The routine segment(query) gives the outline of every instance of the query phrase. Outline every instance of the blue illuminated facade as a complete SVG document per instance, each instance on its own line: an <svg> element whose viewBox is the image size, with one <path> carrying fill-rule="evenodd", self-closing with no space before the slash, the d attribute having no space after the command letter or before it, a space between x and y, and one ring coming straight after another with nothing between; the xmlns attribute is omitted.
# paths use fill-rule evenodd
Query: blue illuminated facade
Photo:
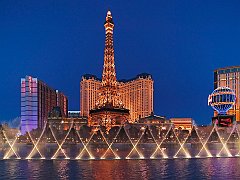
<svg viewBox="0 0 240 180"><path fill-rule="evenodd" d="M45 126L44 125L47 120L49 113L53 108L54 107L59 106L61 109L63 113L63 117L67 117L68 115L68 98L62 93L49 87L48 85L41 81L36 78L34 78L30 76L26 76L26 77L21 79L21 134L25 134L27 132L37 128L41 129Z"/></svg>

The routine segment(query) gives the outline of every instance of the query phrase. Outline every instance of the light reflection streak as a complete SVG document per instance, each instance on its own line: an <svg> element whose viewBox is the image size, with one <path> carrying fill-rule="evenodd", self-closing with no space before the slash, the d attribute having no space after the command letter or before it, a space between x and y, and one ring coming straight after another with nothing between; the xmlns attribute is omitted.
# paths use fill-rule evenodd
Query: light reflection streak
<svg viewBox="0 0 240 180"><path fill-rule="evenodd" d="M201 141L201 136L200 136L196 127L196 125L193 125L193 126L195 129L197 135L199 139L201 144L202 144L202 148L206 151L207 155L207 157L212 157L211 153L210 152L203 143L202 139ZM194 156L197 158L201 156L199 156L200 151L198 154L199 155Z"/></svg>
<svg viewBox="0 0 240 180"><path fill-rule="evenodd" d="M232 157L232 156L229 150L226 145L226 143L224 143L217 129L216 130L217 134L223 147L222 147L221 151L217 154L217 157L221 157L220 154L220 152L224 149L228 156L228 157ZM234 128L233 127L233 129L234 129ZM226 140L226 142L227 142L227 141Z"/></svg>
<svg viewBox="0 0 240 180"><path fill-rule="evenodd" d="M56 157L59 151L62 150L60 151L64 154L65 158L66 159L70 159L66 154L62 148L62 144L63 145L71 130L73 125L73 120L71 124L71 125L65 137L61 143L61 144L58 142L56 137L54 133L53 132L52 127L49 125L51 131L54 138L58 145L58 148L54 155L53 155L51 159L56 159Z"/></svg>
<svg viewBox="0 0 240 180"><path fill-rule="evenodd" d="M240 138L240 133L237 127L236 127L236 130L238 135L238 139ZM235 156L240 156L239 154L240 154L240 149L239 152ZM238 143L239 143L239 140L238 140ZM236 125L237 126L237 125Z"/></svg>
<svg viewBox="0 0 240 180"><path fill-rule="evenodd" d="M109 151L107 150L111 150L115 157L115 159L120 159L120 157L115 153L111 147L113 145L114 141L117 137L119 133L123 126L121 126L118 131L116 135L113 139L112 143L110 145L107 141L107 140L104 135L102 131L101 132L101 128L100 131L101 133L108 146L108 148L105 152L101 158L101 159L105 159L106 153Z"/></svg>
<svg viewBox="0 0 240 180"><path fill-rule="evenodd" d="M204 143L202 147L196 157L200 157L200 153L204 150L203 149L207 152L208 156L208 157L212 157L211 153L206 149L206 146L210 137L212 134L215 128L216 124L214 124L214 126L211 131L208 137Z"/></svg>
<svg viewBox="0 0 240 180"><path fill-rule="evenodd" d="M168 157L160 147L166 138L168 134L169 133L172 126L173 125L171 125L166 134L163 138L161 142L158 144L156 139L153 135L152 131L149 126L150 132L153 138L155 143L156 143L157 147L154 152L150 157L152 159L156 158L155 157L156 152L157 154L158 148L160 150L163 156L163 158L168 158Z"/></svg>
<svg viewBox="0 0 240 180"><path fill-rule="evenodd" d="M17 158L18 159L22 159L20 157L15 151L13 147L14 146L16 142L18 137L16 136L13 142L12 141L12 145L10 142L7 136L6 135L4 130L2 131L4 136L5 136L6 139L8 144L9 144L10 148L6 154L4 155L3 159L9 159L11 155L8 154L12 151L15 155Z"/></svg>
<svg viewBox="0 0 240 180"><path fill-rule="evenodd" d="M47 121L44 126L43 131L42 131L40 136L39 137L39 138L36 143L34 141L32 137L31 136L30 132L28 131L29 136L34 146L34 147L29 154L26 159L31 159L33 155L34 150L36 149L41 157L41 159L45 159L46 158L42 155L37 146L39 144L40 140L42 137L45 131L47 125Z"/></svg>
<svg viewBox="0 0 240 180"><path fill-rule="evenodd" d="M185 139L184 140L182 144L179 139L174 130L173 131L178 142L180 146L179 150L177 152L174 156L173 158L177 158L177 156L181 149L184 151L186 159L187 158L191 158L190 154L186 151L184 147L183 147L186 141L191 133L191 131Z"/></svg>
<svg viewBox="0 0 240 180"><path fill-rule="evenodd" d="M90 159L95 159L93 155L91 154L87 148L88 145L94 135L94 134L93 132L90 138L86 144L83 142L81 138L79 133L77 132L79 138L84 147L79 154L75 159L79 160L80 158L81 160L83 153L85 149L90 157Z"/></svg>
<svg viewBox="0 0 240 180"><path fill-rule="evenodd" d="M237 128L237 127L236 123L235 123L233 128L228 138L227 139L224 144L225 144L226 147L227 145L227 143L229 140L234 131L234 130L238 131ZM219 157L224 148L224 146L223 146L218 154ZM232 156L232 155L231 154L231 156Z"/></svg>
<svg viewBox="0 0 240 180"><path fill-rule="evenodd" d="M144 156L138 151L136 147L138 144L144 133L146 129L143 131L140 137L135 144L134 144L129 135L126 131L124 127L125 132L127 135L130 141L133 146L132 150L130 152L127 156L126 159L130 159L130 157L129 157L134 150L138 153L140 159L144 159Z"/></svg>

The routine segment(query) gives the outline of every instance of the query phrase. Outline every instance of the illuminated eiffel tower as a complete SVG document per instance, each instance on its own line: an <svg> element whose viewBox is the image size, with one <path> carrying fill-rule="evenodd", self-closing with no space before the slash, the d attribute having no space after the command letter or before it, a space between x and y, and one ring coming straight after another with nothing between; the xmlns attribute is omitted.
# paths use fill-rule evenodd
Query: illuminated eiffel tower
<svg viewBox="0 0 240 180"><path fill-rule="evenodd" d="M108 130L113 126L120 125L126 122L129 118L129 110L124 108L124 106L120 97L120 93L118 88L116 75L114 57L113 34L114 25L111 13L109 10L107 13L106 20L104 25L105 29L105 40L104 59L104 63L102 77L101 87L99 90L99 98L97 101L95 109L90 110L90 117L89 124L92 126L99 125L106 126Z"/></svg>

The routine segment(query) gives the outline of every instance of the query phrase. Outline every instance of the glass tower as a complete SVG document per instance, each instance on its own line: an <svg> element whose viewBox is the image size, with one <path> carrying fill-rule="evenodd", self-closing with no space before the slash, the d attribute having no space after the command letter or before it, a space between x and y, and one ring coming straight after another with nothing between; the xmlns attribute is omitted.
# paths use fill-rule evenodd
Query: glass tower
<svg viewBox="0 0 240 180"><path fill-rule="evenodd" d="M27 132L37 128L43 129L44 125L47 120L49 113L53 108L54 107L59 106L61 110L63 113L63 117L67 117L68 115L68 98L62 93L49 87L47 84L37 79L30 76L26 76L26 77L21 79L21 133L24 134Z"/></svg>
<svg viewBox="0 0 240 180"><path fill-rule="evenodd" d="M28 131L31 131L32 129L36 129L38 126L38 82L37 78L33 78L30 76L26 76L26 78L22 78L21 81L21 133L24 134Z"/></svg>

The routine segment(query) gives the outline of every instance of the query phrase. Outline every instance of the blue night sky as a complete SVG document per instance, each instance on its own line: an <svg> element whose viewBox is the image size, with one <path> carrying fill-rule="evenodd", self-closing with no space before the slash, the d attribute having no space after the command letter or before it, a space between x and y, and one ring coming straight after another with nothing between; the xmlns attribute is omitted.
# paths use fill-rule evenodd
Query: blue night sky
<svg viewBox="0 0 240 180"><path fill-rule="evenodd" d="M64 92L69 98L69 110L79 110L80 88L80 81L82 74L91 73L101 77L103 61L104 39L104 23L107 10L111 10L115 24L114 36L115 60L118 79L129 79L142 72L152 73L154 80L154 114L170 117L193 117L198 124L209 124L213 112L211 108L207 106L207 98L213 89L213 70L220 67L240 65L240 2L236 0L221 2L222 1L197 0L181 1L177 0L141 1L107 1L51 0L32 1L28 0L0 0L0 63L1 83L0 96L0 121L10 120L20 115L20 78L26 75L31 75L44 81L52 87Z"/></svg>

